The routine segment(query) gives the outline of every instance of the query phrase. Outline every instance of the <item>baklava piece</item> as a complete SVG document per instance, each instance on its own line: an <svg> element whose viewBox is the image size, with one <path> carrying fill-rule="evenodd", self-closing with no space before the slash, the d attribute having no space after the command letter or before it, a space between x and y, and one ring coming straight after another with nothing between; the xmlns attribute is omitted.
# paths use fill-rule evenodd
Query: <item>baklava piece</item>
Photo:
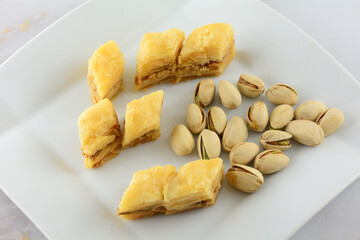
<svg viewBox="0 0 360 240"><path fill-rule="evenodd" d="M164 188L164 197L166 212L168 214L175 213L196 208L201 208L215 204L218 193L221 186L221 182L224 174L223 160L219 158L207 160L199 160L188 163L179 168L177 174L167 182Z"/></svg>
<svg viewBox="0 0 360 240"><path fill-rule="evenodd" d="M160 125L161 113L164 95L164 91L160 90L144 96L139 99L136 99L128 103L125 115L123 139L122 143L122 147L125 148L137 145L144 142L156 140L160 135Z"/></svg>
<svg viewBox="0 0 360 240"><path fill-rule="evenodd" d="M118 94L123 88L123 79L124 65L125 63L123 55L115 41L109 41L100 47L95 51L93 55L90 59L88 63L88 73L87 77L91 95L91 99L94 104L106 98L111 100L118 95Z"/></svg>
<svg viewBox="0 0 360 240"><path fill-rule="evenodd" d="M177 59L185 37L185 33L179 29L173 28L161 33L156 32L154 33L147 33L143 36L137 56L137 70L135 78L135 90L140 90L163 82L175 80L175 74Z"/></svg>
<svg viewBox="0 0 360 240"><path fill-rule="evenodd" d="M78 123L81 146L84 157L84 164L87 169L100 167L105 162L113 158L119 154L121 143L121 135L120 128L117 116L113 106L110 100L105 99L85 110L79 117Z"/></svg>
<svg viewBox="0 0 360 240"><path fill-rule="evenodd" d="M231 25L224 23L215 23L203 26L196 29L188 36L179 55L176 75L177 79L185 80L205 76L219 76L231 62L234 56L235 51L234 38L234 33Z"/></svg>
<svg viewBox="0 0 360 240"><path fill-rule="evenodd" d="M124 193L117 210L118 214L124 219L135 219L161 213L171 214L187 210L209 206L215 204L218 193L220 189L224 172L223 161L219 158L207 160L199 160L188 163L179 168L177 173L174 166L168 166L164 167L156 166L150 169L135 172L129 186Z"/></svg>
<svg viewBox="0 0 360 240"><path fill-rule="evenodd" d="M155 166L150 169L142 170L135 172L129 186L124 193L118 208L118 214L124 219L135 219L153 215L159 213L165 213L164 202L163 189L164 185L168 180L175 172L175 167L171 166L162 167L160 166Z"/></svg>

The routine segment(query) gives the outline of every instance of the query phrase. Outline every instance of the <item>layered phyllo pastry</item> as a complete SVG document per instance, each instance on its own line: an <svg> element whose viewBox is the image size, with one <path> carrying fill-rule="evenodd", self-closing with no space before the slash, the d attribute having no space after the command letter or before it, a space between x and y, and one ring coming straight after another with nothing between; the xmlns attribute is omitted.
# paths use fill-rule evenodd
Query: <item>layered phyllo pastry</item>
<svg viewBox="0 0 360 240"><path fill-rule="evenodd" d="M137 145L146 142L156 140L160 135L160 123L163 100L164 96L164 92L160 89L159 91L153 92L140 98L141 99L136 99L128 103L127 106L125 115L123 136L122 147L125 148Z"/></svg>
<svg viewBox="0 0 360 240"><path fill-rule="evenodd" d="M231 25L224 23L216 23L214 24L210 24L197 28L190 34L186 40L178 58L178 64L176 73L176 77L182 80L205 76L219 76L231 62L234 56L235 51L234 38L234 33Z"/></svg>
<svg viewBox="0 0 360 240"><path fill-rule="evenodd" d="M146 88L163 82L175 80L175 75L177 60L181 47L182 48L185 37L185 33L179 29L173 28L163 32L146 33L143 37L137 56L137 69L135 79L135 90Z"/></svg>
<svg viewBox="0 0 360 240"><path fill-rule="evenodd" d="M235 49L234 40L234 33L231 25L224 23L207 24L196 29L188 36L183 46L184 36L184 32L177 29L171 29L161 33L146 33L141 42L137 57L137 72L135 78L135 90L144 89L160 83L170 81L174 83L204 76L219 76L231 62L234 56Z"/></svg>
<svg viewBox="0 0 360 240"><path fill-rule="evenodd" d="M79 116L78 125L82 152L84 156L84 164L86 168L95 168L99 167L109 160L118 155L120 151L121 141L121 135L120 128L117 116L113 106L110 100L104 99L87 109Z"/></svg>
<svg viewBox="0 0 360 240"><path fill-rule="evenodd" d="M199 160L188 163L179 168L176 173L175 167L171 166L161 167L157 166L147 170L142 170L134 173L133 177L120 202L118 209L118 215L125 219L135 219L153 215L159 213L163 213L170 214L192 209L205 207L215 204L220 187L224 172L223 161L219 158L207 160Z"/></svg>
<svg viewBox="0 0 360 240"><path fill-rule="evenodd" d="M123 88L123 79L124 65L125 63L123 55L115 41L109 41L103 45L98 48L94 53L90 59L88 63L88 73L87 77L92 101L94 104L106 98L111 100L118 95L118 94Z"/></svg>

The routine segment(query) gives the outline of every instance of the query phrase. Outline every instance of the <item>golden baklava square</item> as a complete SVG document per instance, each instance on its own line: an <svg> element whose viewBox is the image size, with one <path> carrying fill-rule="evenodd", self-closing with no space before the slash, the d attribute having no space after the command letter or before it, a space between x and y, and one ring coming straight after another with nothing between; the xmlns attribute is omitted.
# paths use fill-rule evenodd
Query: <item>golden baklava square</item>
<svg viewBox="0 0 360 240"><path fill-rule="evenodd" d="M164 167L160 166L156 166L146 170L142 170L135 172L130 183L128 187L124 193L118 208L118 214L124 219L135 219L139 218L153 215L159 213L165 213L164 202L163 189L164 185L168 180L174 174L176 170L174 166L168 166Z"/></svg>
<svg viewBox="0 0 360 240"><path fill-rule="evenodd" d="M176 28L172 28L164 32L147 33L143 36L137 56L137 69L135 79L135 90L139 90L167 81L171 81L175 79L175 74L177 58L180 50L182 47L185 36L184 32Z"/></svg>
<svg viewBox="0 0 360 240"><path fill-rule="evenodd" d="M215 23L206 25L205 25L194 30L188 37L185 42L183 47L180 52L178 59L178 64L176 74L176 78L183 80L204 76L215 76L220 75L233 59L235 51L234 40L234 32L231 25L224 23Z"/></svg>
<svg viewBox="0 0 360 240"><path fill-rule="evenodd" d="M124 193L117 210L118 214L124 219L135 219L161 213L171 214L187 210L209 206L215 204L218 193L221 187L221 183L224 173L223 160L218 158L207 160L199 160L188 163L179 168L177 173L174 166L165 166L167 167L156 166L146 170L142 170L135 172L131 181L128 187Z"/></svg>
<svg viewBox="0 0 360 240"><path fill-rule="evenodd" d="M84 164L87 169L99 167L109 160L118 155L120 151L121 141L121 132L117 116L112 103L109 99L104 99L87 109L79 116L78 123L81 146L84 157Z"/></svg>
<svg viewBox="0 0 360 240"><path fill-rule="evenodd" d="M127 106L125 115L124 128L122 147L125 148L137 145L144 142L156 140L160 135L160 123L163 100L164 96L164 92L160 89L159 91L153 92L140 98L141 99L136 99L128 103Z"/></svg>
<svg viewBox="0 0 360 240"><path fill-rule="evenodd" d="M123 55L115 41L109 41L98 48L94 53L90 59L88 63L88 73L87 77L91 95L91 99L94 104L106 98L111 100L118 95L118 94L123 88L123 77L124 67L125 61Z"/></svg>
<svg viewBox="0 0 360 240"><path fill-rule="evenodd" d="M164 187L164 199L166 211L167 214L171 214L195 208L201 208L215 204L218 193L221 186L221 182L224 174L223 160L219 158L193 161L186 164L179 168L175 176L166 183Z"/></svg>

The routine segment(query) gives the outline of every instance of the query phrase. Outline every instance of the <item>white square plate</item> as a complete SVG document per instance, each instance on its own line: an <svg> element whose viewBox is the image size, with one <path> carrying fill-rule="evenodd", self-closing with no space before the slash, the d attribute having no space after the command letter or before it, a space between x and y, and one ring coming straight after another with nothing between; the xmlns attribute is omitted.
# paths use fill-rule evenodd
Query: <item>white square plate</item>
<svg viewBox="0 0 360 240"><path fill-rule="evenodd" d="M359 93L360 87L354 80L329 54L297 27L259 1L183 1L179 2L151 1L90 1L61 19L27 44L0 67L0 109L1 113L0 140L0 186L50 239L194 239L205 238L214 239L236 237L247 239L281 239L289 237L305 222L356 178L360 171L359 146L356 134L360 132ZM195 27L214 22L226 22L232 25L235 31L236 51L234 60L222 75L213 79L217 84L221 78L235 83L242 72L252 73L263 79L267 88L276 83L285 83L295 88L299 94L299 104L308 100L322 100L327 107L341 108L345 116L345 123L339 131L327 137L319 147L305 147L295 143L286 153L291 159L290 164L281 172L265 177L265 183L256 193L249 195L236 190L225 179L216 204L210 207L167 216L160 215L136 221L125 221L116 216L116 208L135 171L157 165L173 165L177 167L198 158L195 151L187 157L176 156L170 149L169 138L172 128L177 124L184 123L186 108L193 101L192 96L198 79L176 85L164 84L151 88L148 93L163 88L165 95L161 123L163 135L156 141L122 151L119 156L94 171L84 168L78 136L77 116L91 104L86 78L87 61L97 47L111 39L117 42L125 57L125 89L113 103L122 124L127 102L146 93L133 93L133 83L136 67L136 55L143 33L161 31L174 27L184 30L188 36ZM243 96L243 102L237 110L225 110L229 118L235 115L245 117L246 110L254 101ZM248 141L257 142L260 134L251 133ZM228 154L222 153L226 170L229 166ZM258 99L265 101L270 111L275 107L262 96ZM214 104L219 105L218 95Z"/></svg>

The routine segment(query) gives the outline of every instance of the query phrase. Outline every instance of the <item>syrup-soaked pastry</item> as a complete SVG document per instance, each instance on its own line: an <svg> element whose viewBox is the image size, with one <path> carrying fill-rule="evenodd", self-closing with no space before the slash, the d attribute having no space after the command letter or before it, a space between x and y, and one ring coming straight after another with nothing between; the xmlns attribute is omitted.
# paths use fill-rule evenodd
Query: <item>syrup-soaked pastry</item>
<svg viewBox="0 0 360 240"><path fill-rule="evenodd" d="M111 100L118 95L118 94L123 88L123 79L124 65L125 63L123 55L115 41L109 41L100 47L95 51L93 55L90 59L88 63L88 73L87 77L91 95L91 99L94 104L106 98Z"/></svg>
<svg viewBox="0 0 360 240"><path fill-rule="evenodd" d="M224 23L207 24L196 29L188 36L183 46L184 37L184 33L177 29L171 29L162 33L146 33L140 45L137 60L137 72L135 78L135 90L144 89L163 82L170 81L174 83L190 79L206 76L219 76L231 62L234 56L235 51L234 38L234 33L231 25Z"/></svg>
<svg viewBox="0 0 360 240"><path fill-rule="evenodd" d="M122 147L125 148L137 145L148 141L152 141L157 139L160 135L160 123L163 100L164 96L164 92L160 89L159 91L153 92L140 98L141 99L136 99L128 103L125 115L124 131L123 136Z"/></svg>
<svg viewBox="0 0 360 240"><path fill-rule="evenodd" d="M173 28L161 33L157 32L144 34L137 56L137 70L135 78L135 90L143 89L167 81L173 81L175 78L176 63L179 52L182 47L185 36L184 32L175 28Z"/></svg>
<svg viewBox="0 0 360 240"><path fill-rule="evenodd" d="M118 155L120 151L121 141L121 135L120 128L117 116L113 106L110 100L104 99L84 111L79 117L78 123L81 146L84 157L84 164L87 169L99 167L109 160Z"/></svg>
<svg viewBox="0 0 360 240"><path fill-rule="evenodd" d="M175 167L171 166L162 167L156 166L150 169L138 171L134 174L129 186L124 193L118 208L118 215L125 219L135 219L153 215L159 213L163 213L170 214L182 211L209 206L215 204L216 200L224 173L223 161L219 158L207 160L199 160L187 163L178 169L178 172L175 171Z"/></svg>
<svg viewBox="0 0 360 240"><path fill-rule="evenodd" d="M221 182L224 174L223 160L219 158L193 161L186 164L179 168L175 176L165 184L164 191L164 197L166 212L167 214L171 214L195 208L201 208L215 204L218 193L221 186Z"/></svg>
<svg viewBox="0 0 360 240"><path fill-rule="evenodd" d="M224 23L216 23L203 26L196 29L188 36L179 55L176 76L179 79L183 80L205 76L217 76L223 73L224 69L230 64L234 56L235 51L234 38L234 33L231 25Z"/></svg>
<svg viewBox="0 0 360 240"><path fill-rule="evenodd" d="M146 170L142 170L135 172L131 181L128 187L124 193L118 208L118 214L124 219L135 219L139 218L153 215L159 213L165 213L164 202L163 189L165 182L174 175L176 170L174 166L168 166L164 167L160 166L156 166Z"/></svg>

